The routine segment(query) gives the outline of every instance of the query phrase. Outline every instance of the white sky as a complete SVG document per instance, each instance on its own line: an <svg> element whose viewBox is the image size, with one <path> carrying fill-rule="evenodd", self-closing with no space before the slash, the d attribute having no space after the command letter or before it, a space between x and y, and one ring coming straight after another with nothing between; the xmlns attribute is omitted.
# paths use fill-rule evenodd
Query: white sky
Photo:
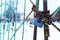
<svg viewBox="0 0 60 40"><path fill-rule="evenodd" d="M48 11L49 9L51 14L52 13L60 6L60 0L48 0ZM50 35L49 40L60 40L60 32L55 29L51 24L49 28L50 28ZM33 26L31 29L28 24L25 23L25 33L24 40L33 40ZM17 8L18 6L17 12L20 13L24 13L24 0L18 0L18 4ZM44 40L44 36L43 27L41 28L38 27L37 40ZM31 2L28 0L26 0L26 15L25 13L26 17L31 10L32 6ZM21 29L17 32L16 36L16 40L21 40L22 36L22 26ZM39 5L39 10L43 10L43 0L38 1L40 2ZM2 15L4 11L4 4L2 7ZM60 29L60 24L55 22L55 23ZM33 0L31 0L35 3L37 1ZM0 15L1 13L1 6L0 8ZM29 17L33 17L33 12L32 15ZM4 3L4 0L2 0L2 3ZM8 1L10 0L7 0L7 3L10 3ZM7 33L7 31L5 34L6 37ZM1 4L1 0L0 1L0 6ZM6 38L5 40L7 40ZM8 6L7 5L7 7L8 7ZM18 25L18 24L17 23L17 25ZM18 37L18 35L19 35L19 36ZM13 40L13 39L12 38L12 40Z"/></svg>

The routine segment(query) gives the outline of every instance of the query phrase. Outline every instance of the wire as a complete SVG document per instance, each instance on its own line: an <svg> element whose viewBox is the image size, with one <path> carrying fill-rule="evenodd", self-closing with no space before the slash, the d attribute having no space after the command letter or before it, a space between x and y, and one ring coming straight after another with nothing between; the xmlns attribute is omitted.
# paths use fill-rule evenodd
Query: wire
<svg viewBox="0 0 60 40"><path fill-rule="evenodd" d="M33 11L33 9L28 15L26 18L27 20L28 18ZM29 1L34 5L35 5L31 0Z"/></svg>
<svg viewBox="0 0 60 40"><path fill-rule="evenodd" d="M59 32L60 30L55 24L51 23Z"/></svg>
<svg viewBox="0 0 60 40"><path fill-rule="evenodd" d="M29 1L34 5L35 5L31 0Z"/></svg>
<svg viewBox="0 0 60 40"><path fill-rule="evenodd" d="M31 11L26 18L27 20L28 18L32 12L33 11Z"/></svg>

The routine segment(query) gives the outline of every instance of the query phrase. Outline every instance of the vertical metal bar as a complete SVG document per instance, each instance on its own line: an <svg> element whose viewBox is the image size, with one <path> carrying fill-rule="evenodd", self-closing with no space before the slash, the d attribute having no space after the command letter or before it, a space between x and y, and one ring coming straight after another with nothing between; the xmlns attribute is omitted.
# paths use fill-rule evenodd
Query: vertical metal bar
<svg viewBox="0 0 60 40"><path fill-rule="evenodd" d="M2 28L1 17L0 18L0 40L1 40Z"/></svg>
<svg viewBox="0 0 60 40"><path fill-rule="evenodd" d="M10 23L9 21L8 28L8 40L9 40L10 34ZM10 20L10 19L9 18L9 20Z"/></svg>
<svg viewBox="0 0 60 40"><path fill-rule="evenodd" d="M44 40L48 40L49 34L49 29L48 25L44 24ZM47 14L47 0L43 0L43 11L45 16L47 16L45 14Z"/></svg>
<svg viewBox="0 0 60 40"><path fill-rule="evenodd" d="M44 40L48 40L49 34L49 29L48 25L44 24Z"/></svg>
<svg viewBox="0 0 60 40"><path fill-rule="evenodd" d="M9 20L8 25L8 40L9 40L10 36L10 19L11 21L10 16L10 12L9 15L8 22ZM10 6L11 8L11 0L10 1L9 7ZM10 11L11 11L11 10L10 9Z"/></svg>
<svg viewBox="0 0 60 40"><path fill-rule="evenodd" d="M15 33L14 40L16 40L16 25L17 19L17 15L15 13ZM16 0L16 8L17 8L18 4L18 0ZM17 9L16 9L16 13L17 13Z"/></svg>
<svg viewBox="0 0 60 40"><path fill-rule="evenodd" d="M36 40L37 36L37 26L34 26L34 33L33 40ZM39 9L39 0L36 0L36 15Z"/></svg>
<svg viewBox="0 0 60 40"><path fill-rule="evenodd" d="M10 13L9 15L8 22L9 20L8 25L8 40L9 40L10 34Z"/></svg>
<svg viewBox="0 0 60 40"><path fill-rule="evenodd" d="M0 30L0 40L1 40L1 29ZM1 24L0 27L1 28Z"/></svg>
<svg viewBox="0 0 60 40"><path fill-rule="evenodd" d="M2 32L1 33L2 29L1 22L0 23L0 40L1 40L1 36ZM1 17L0 19L1 21Z"/></svg>
<svg viewBox="0 0 60 40"><path fill-rule="evenodd" d="M3 24L3 40L4 40L5 30L5 24Z"/></svg>
<svg viewBox="0 0 60 40"><path fill-rule="evenodd" d="M6 40L4 39L5 37L5 25L6 21L5 17L6 18L5 16L4 20L5 18L3 26L3 40ZM5 4L4 9L5 13L3 14L6 16L6 0L5 0Z"/></svg>
<svg viewBox="0 0 60 40"><path fill-rule="evenodd" d="M15 40L16 38L16 13L15 15L15 25L14 32L15 30L14 34L15 32L14 39ZM16 12L17 14L17 10L16 8Z"/></svg>
<svg viewBox="0 0 60 40"><path fill-rule="evenodd" d="M15 32L13 33L16 33L16 18L16 14L14 15L15 17L15 26L14 30ZM16 39L16 34L14 36L14 40ZM15 10L17 11L17 9ZM17 13L18 12L16 12L16 13Z"/></svg>
<svg viewBox="0 0 60 40"><path fill-rule="evenodd" d="M22 40L24 40L24 29L25 19L26 7L26 0L24 0L24 12L23 23L23 27L22 36Z"/></svg>
<svg viewBox="0 0 60 40"><path fill-rule="evenodd" d="M36 40L37 36L37 26L34 26L34 33L33 40Z"/></svg>
<svg viewBox="0 0 60 40"><path fill-rule="evenodd" d="M39 9L39 0L36 0L36 13Z"/></svg>
<svg viewBox="0 0 60 40"><path fill-rule="evenodd" d="M47 11L47 0L43 0L43 11Z"/></svg>
<svg viewBox="0 0 60 40"><path fill-rule="evenodd" d="M1 10L0 19L0 40L1 40L2 36L1 38L2 34L1 36L2 32L2 25L1 21L2 13L2 7L3 6L1 6ZM2 5L2 1L3 0L1 0L1 4Z"/></svg>

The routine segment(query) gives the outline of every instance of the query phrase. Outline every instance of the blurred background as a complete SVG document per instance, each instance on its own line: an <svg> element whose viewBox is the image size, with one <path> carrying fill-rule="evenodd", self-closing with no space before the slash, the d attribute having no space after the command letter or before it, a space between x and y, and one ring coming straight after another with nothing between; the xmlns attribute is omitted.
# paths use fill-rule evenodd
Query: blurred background
<svg viewBox="0 0 60 40"><path fill-rule="evenodd" d="M23 23L24 13L25 13L25 19L27 16L31 11L32 10L32 3L30 2L30 0L26 0L26 4L24 4L25 1L24 0L0 0L0 40L10 40L10 39L12 40L22 40L22 34L23 34L23 26L22 23ZM54 22L53 23L56 24L57 27L60 28L60 0L48 0L47 2L48 2L48 10L50 10L50 14L52 14L52 17L51 17ZM26 20L24 25L24 39L23 40L33 40L33 31L34 31L34 25L30 24L30 22L31 20L29 20L34 18L34 14L33 14L34 12L31 13L31 15L28 17L28 20ZM52 25L49 25L49 30L50 30L50 37L49 37L49 40L60 40L60 32L55 29ZM44 40L44 29L43 29L44 27L40 28L38 27L38 29L37 29L37 40ZM43 11L43 0L39 0L39 9L40 11ZM36 0L32 0L33 3L36 4ZM25 7L25 11L24 11L24 5L26 5L26 7ZM16 36L13 36L14 34L16 32ZM22 25L21 28L20 25ZM19 30L16 32L16 30ZM13 37L12 37L13 36ZM11 39L12 38L12 39Z"/></svg>

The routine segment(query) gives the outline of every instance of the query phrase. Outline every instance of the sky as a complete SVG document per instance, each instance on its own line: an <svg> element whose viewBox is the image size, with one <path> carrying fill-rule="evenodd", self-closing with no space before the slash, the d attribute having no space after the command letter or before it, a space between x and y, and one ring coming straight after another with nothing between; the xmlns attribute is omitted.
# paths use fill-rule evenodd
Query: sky
<svg viewBox="0 0 60 40"><path fill-rule="evenodd" d="M33 29L34 29L34 26L32 25L32 27L29 27L30 25L30 24L25 22L25 26L24 26L25 28L24 28L24 32L26 33L24 34L24 40L33 40ZM60 0L48 0L48 10L50 10L50 14L52 14L60 6ZM49 25L49 29L50 29L50 37L49 37L49 40L60 40L60 32L55 29L52 25ZM24 13L24 0L18 0L17 11L18 13ZM43 31L44 27L40 28L38 27L38 30L37 30L37 40L44 40L44 31ZM26 0L26 11L25 12L27 13L25 14L27 16L30 12L32 7L32 5L31 2L29 0ZM23 28L23 26L18 30L18 32L16 33L16 40L22 40L22 28ZM39 10L43 11L43 0L39 0ZM5 5L2 5L2 13L1 13L1 6L0 6L0 14L3 14L4 13ZM4 36L5 40L7 40L8 37L7 33L8 34L8 32L7 31L5 31L5 36ZM59 27L60 28L60 24L56 22L53 23L56 24L58 28ZM12 34L13 35L14 34L14 31L10 31L10 39ZM13 0L15 4L14 7L16 7L16 0ZM20 23L18 23L16 25L18 29L18 28L21 22ZM2 0L2 4L6 4L4 3L5 0ZM33 13L29 16L33 18ZM35 5L35 2L37 2L35 0L32 0ZM8 7L8 5L6 5L6 11ZM7 3L9 4L9 0L7 0ZM1 36L2 38L1 39L4 40L2 39L3 38L3 34L2 34L2 36ZM2 24L2 28L3 28L3 23L1 23ZM0 0L0 5L1 5L1 0ZM8 25L8 23L6 23L6 26ZM10 23L10 26L12 27ZM22 18L23 16L21 18L24 19ZM14 38L12 39L13 40ZM12 6L13 6L13 5ZM7 28L7 27L6 27ZM3 30L2 30L3 31ZM3 33L3 32L2 33ZM6 35L7 35L7 36Z"/></svg>

